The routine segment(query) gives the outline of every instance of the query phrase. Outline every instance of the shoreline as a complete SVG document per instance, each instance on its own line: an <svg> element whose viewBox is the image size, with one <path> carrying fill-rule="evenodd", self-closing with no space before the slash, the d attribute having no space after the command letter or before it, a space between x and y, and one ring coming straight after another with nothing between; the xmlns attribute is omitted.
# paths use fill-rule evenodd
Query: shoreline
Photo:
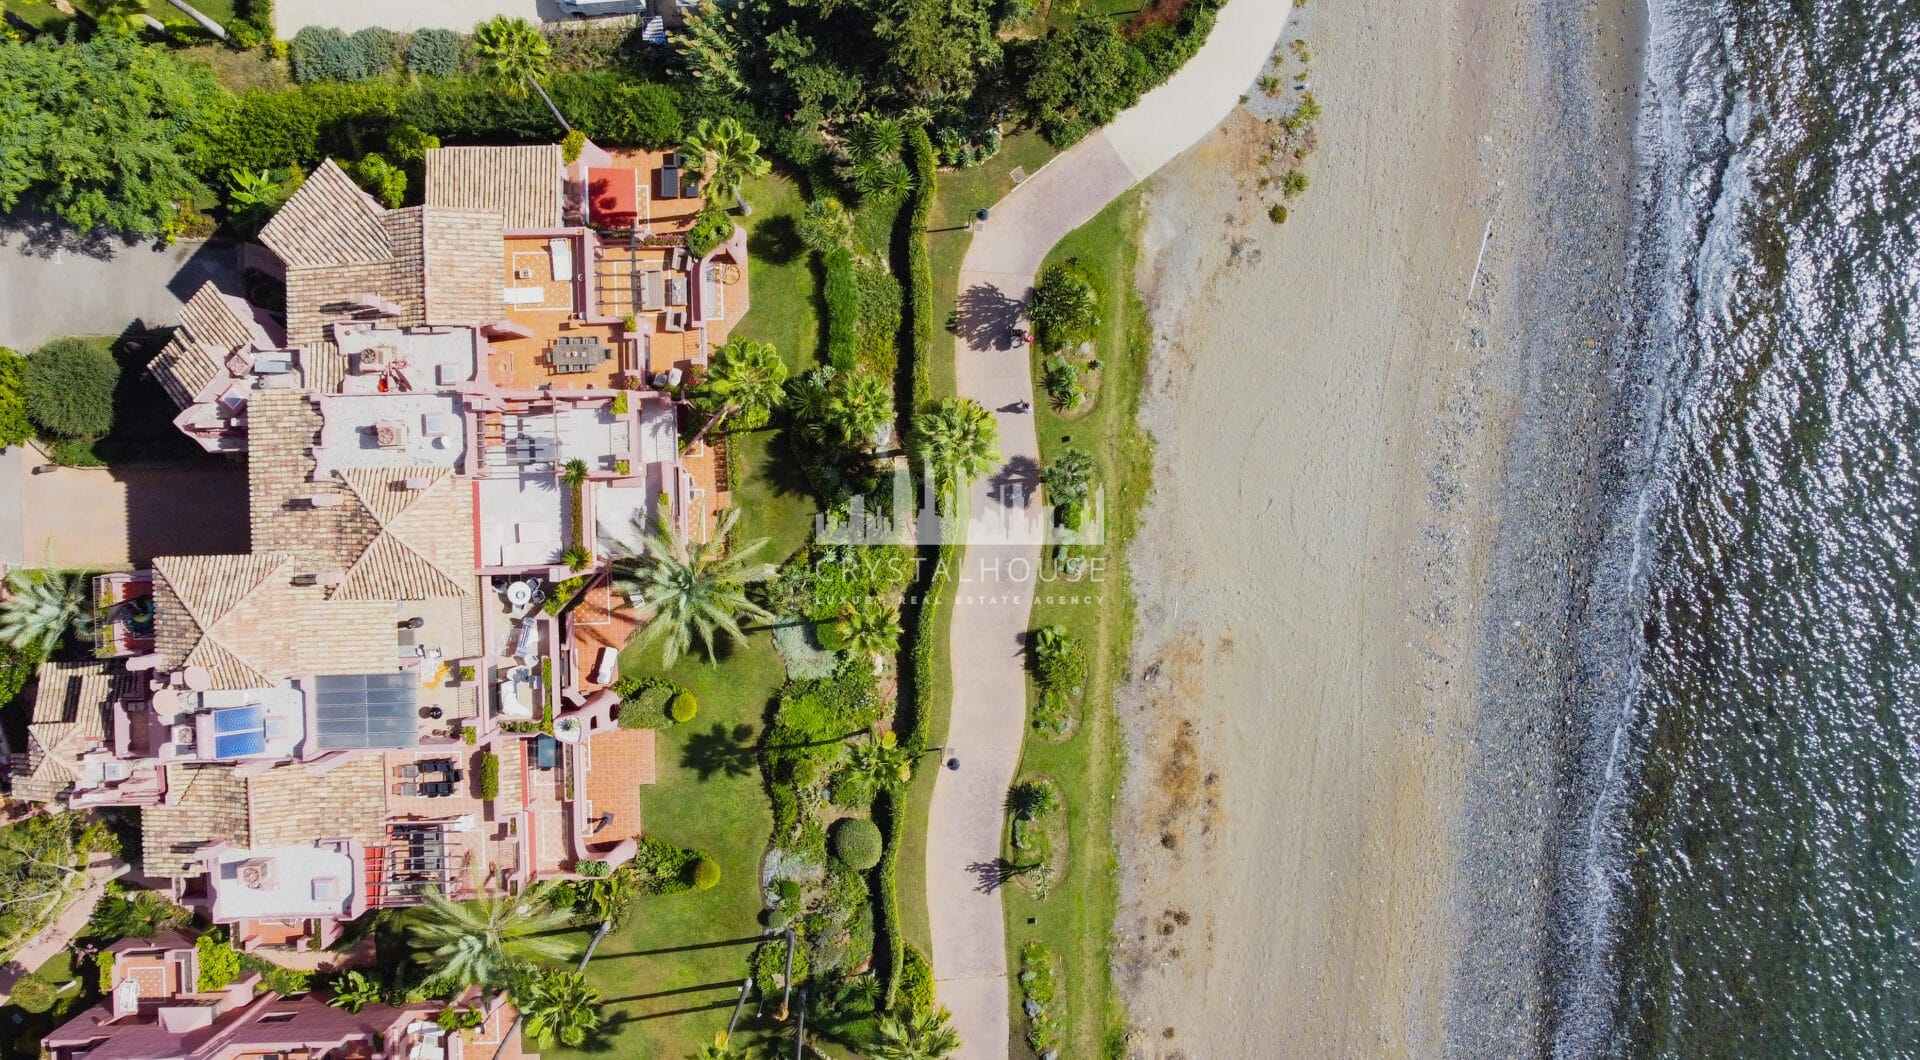
<svg viewBox="0 0 1920 1060"><path fill-rule="evenodd" d="M1576 606L1604 510L1605 423L1614 398L1583 343L1609 348L1606 263L1625 265L1638 30L1625 11L1514 13L1473 0L1424 10L1308 8L1294 29L1315 51L1313 88L1325 108L1310 189L1275 226L1248 174L1260 150L1257 123L1243 112L1150 185L1141 272L1156 337L1143 423L1156 440L1155 489L1132 553L1138 616L1131 679L1118 700L1130 766L1117 819L1143 822L1117 838L1123 875L1115 974L1134 1023L1134 1056L1513 1054L1544 1051L1551 1040L1552 895L1567 870L1546 838L1569 806L1552 798L1576 747L1554 723L1574 662Z"/></svg>

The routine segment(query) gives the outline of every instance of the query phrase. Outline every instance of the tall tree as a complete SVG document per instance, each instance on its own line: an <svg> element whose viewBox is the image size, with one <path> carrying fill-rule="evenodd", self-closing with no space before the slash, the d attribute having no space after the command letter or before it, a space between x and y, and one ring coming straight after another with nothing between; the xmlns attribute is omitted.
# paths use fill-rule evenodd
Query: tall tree
<svg viewBox="0 0 1920 1060"><path fill-rule="evenodd" d="M767 577L765 567L749 567L747 558L767 544L761 538L727 552L725 543L737 520L739 508L731 508L709 541L689 542L670 526L658 527L635 542L618 542L612 565L615 585L651 616L637 636L644 643L661 643L664 665L670 666L698 642L711 664L714 660L714 649L721 633L741 638L740 619L770 621L771 615L745 596L744 584Z"/></svg>
<svg viewBox="0 0 1920 1060"><path fill-rule="evenodd" d="M129 35L105 33L84 41L66 41L46 34L30 42L0 42L0 210L11 210L31 193L41 206L82 232L103 228L131 235L154 236L166 231L184 203L205 190L186 159L223 93L206 66L182 61L163 49L144 47Z"/></svg>
<svg viewBox="0 0 1920 1060"><path fill-rule="evenodd" d="M409 931L416 961L432 968L431 979L447 986L506 987L518 968L536 961L562 959L569 953L568 943L551 935L569 924L568 912L554 907L545 888L534 887L516 896L453 901L437 890L429 890Z"/></svg>
<svg viewBox="0 0 1920 1060"><path fill-rule="evenodd" d="M696 160L693 167L705 181L704 191L708 202L717 205L732 199L745 215L752 211L741 195L742 184L747 179L762 176L770 171L770 162L760 155L761 144L757 136L745 129L738 119L729 116L716 119L701 119L693 132L683 142L682 149Z"/></svg>
<svg viewBox="0 0 1920 1060"><path fill-rule="evenodd" d="M868 1044L865 1054L872 1060L940 1060L959 1050L960 1038L950 1025L951 1014L937 1005L908 1012L904 1017L898 1014L889 1014L881 1016L872 1039Z"/></svg>
<svg viewBox="0 0 1920 1060"><path fill-rule="evenodd" d="M913 421L912 451L943 491L951 490L991 470L1000 460L997 444L997 423L986 409L971 399L947 398L918 414Z"/></svg>
<svg viewBox="0 0 1920 1060"><path fill-rule="evenodd" d="M523 97L535 81L546 73L551 60L552 48L550 42L527 20L502 14L475 26L474 53L483 63L489 74L500 81L507 93Z"/></svg>
<svg viewBox="0 0 1920 1060"><path fill-rule="evenodd" d="M752 429L765 424L772 410L781 406L786 396L784 385L789 371L772 345L743 339L733 339L715 350L704 378L693 388L691 396L693 407L710 417L693 440L696 445L717 425L725 421L737 429Z"/></svg>
<svg viewBox="0 0 1920 1060"><path fill-rule="evenodd" d="M601 1023L600 993L587 984L583 972L549 971L531 977L513 999L523 1014L527 1031L543 1049L557 1042L570 1048L580 1048Z"/></svg>
<svg viewBox="0 0 1920 1060"><path fill-rule="evenodd" d="M830 391L827 410L828 419L844 445L855 448L873 445L882 428L894 417L894 398L892 386L886 379L871 371L854 371L841 377Z"/></svg>
<svg viewBox="0 0 1920 1060"><path fill-rule="evenodd" d="M50 653L69 632L81 639L89 637L93 628L90 587L87 579L81 575L49 570L40 572L14 571L5 580L10 597L0 605L0 641L16 649L43 655Z"/></svg>

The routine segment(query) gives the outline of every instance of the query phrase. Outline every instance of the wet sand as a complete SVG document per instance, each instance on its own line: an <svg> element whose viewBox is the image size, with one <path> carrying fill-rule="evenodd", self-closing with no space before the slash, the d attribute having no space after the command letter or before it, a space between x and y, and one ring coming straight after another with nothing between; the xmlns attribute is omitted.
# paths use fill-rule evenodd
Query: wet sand
<svg viewBox="0 0 1920 1060"><path fill-rule="evenodd" d="M1465 797L1497 774L1518 793L1552 781L1551 749L1497 741L1513 724L1514 667L1549 682L1563 656L1515 651L1493 624L1567 598L1580 564L1522 592L1495 564L1517 532L1568 506L1584 464L1547 481L1518 443L1556 445L1538 430L1541 386L1580 366L1543 347L1542 314L1562 317L1548 346L1579 348L1584 326L1541 279L1570 252L1564 144L1585 137L1618 171L1581 176L1598 201L1588 221L1604 232L1625 231L1627 156L1623 122L1637 66L1618 15L1554 11L1476 0L1416 5L1312 2L1294 27L1313 49L1313 88L1324 108L1309 189L1276 226L1253 179L1266 135L1246 113L1161 174L1150 188L1141 281L1155 319L1156 352L1143 419L1158 443L1154 496L1133 554L1140 614L1131 679L1120 706L1130 759L1119 822L1123 884L1116 961L1136 1057L1509 1055L1541 1040L1551 861L1542 805L1498 807ZM1601 402L1576 376L1570 406Z"/></svg>

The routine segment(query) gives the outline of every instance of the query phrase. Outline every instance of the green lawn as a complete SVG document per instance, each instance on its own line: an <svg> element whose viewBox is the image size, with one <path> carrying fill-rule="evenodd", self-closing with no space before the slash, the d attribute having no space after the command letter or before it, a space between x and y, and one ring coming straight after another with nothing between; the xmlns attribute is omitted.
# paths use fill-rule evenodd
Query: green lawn
<svg viewBox="0 0 1920 1060"><path fill-rule="evenodd" d="M742 193L755 212L743 221L748 230L750 309L730 335L773 344L794 372L815 365L822 338L817 275L798 237L795 223L804 203L799 186L788 176L777 173L747 181Z"/></svg>
<svg viewBox="0 0 1920 1060"><path fill-rule="evenodd" d="M1031 176L1057 152L1040 137L1032 132L1020 132L1007 137L1000 152L978 167L940 173L928 239L933 276L934 318L944 327L955 312L959 271L972 235L964 226L973 219L975 210L995 204L1013 188L1012 171L1019 167ZM955 389L950 333L942 329L935 338L940 345L931 358L930 380L934 397L951 396Z"/></svg>
<svg viewBox="0 0 1920 1060"><path fill-rule="evenodd" d="M28 1013L16 1006L0 1004L0 1041L10 1046L5 1056L38 1057L41 1038L99 999L99 995L90 982L80 982L77 986L59 995L53 1010L45 1013ZM71 949L56 954L34 971L58 989L76 979Z"/></svg>
<svg viewBox="0 0 1920 1060"><path fill-rule="evenodd" d="M645 833L707 852L723 867L721 883L709 891L640 899L629 922L603 942L587 974L604 998L612 1055L683 1058L724 1027L747 966L747 957L761 931L758 864L772 820L760 779L755 749L768 705L784 681L784 670L768 635L758 633L726 653L715 667L698 658L683 658L663 675L693 690L701 706L696 720L658 732L658 782L641 790ZM622 673L647 676L661 673L657 651L634 646L622 653ZM593 1054L554 1047L542 1055L564 1057Z"/></svg>
<svg viewBox="0 0 1920 1060"><path fill-rule="evenodd" d="M1089 691L1075 733L1062 744L1030 735L1024 746L1021 773L1041 773L1056 781L1068 807L1068 869L1046 899L1036 899L1018 882L1004 889L1009 967L1018 967L1020 946L1033 939L1049 944L1061 963L1060 991L1066 999L1064 1056L1102 1056L1103 1040L1125 1020L1112 985L1109 945L1117 901L1117 877L1112 840L1113 801L1122 769L1122 747L1113 709L1113 692L1125 675L1133 615L1125 548L1150 484L1151 446L1135 418L1149 350L1148 323L1132 284L1140 195L1133 191L1056 246L1048 261L1077 257L1099 276L1108 313L1096 346L1105 366L1092 409L1070 419L1055 415L1044 401L1035 405L1043 462L1070 445L1094 454L1106 492L1105 572L1098 584L1053 583L1035 604L1033 624L1065 626L1088 647ZM1026 1026L1019 1012L1019 983L1010 984L1017 1033ZM1045 595L1082 595L1082 603L1046 602Z"/></svg>

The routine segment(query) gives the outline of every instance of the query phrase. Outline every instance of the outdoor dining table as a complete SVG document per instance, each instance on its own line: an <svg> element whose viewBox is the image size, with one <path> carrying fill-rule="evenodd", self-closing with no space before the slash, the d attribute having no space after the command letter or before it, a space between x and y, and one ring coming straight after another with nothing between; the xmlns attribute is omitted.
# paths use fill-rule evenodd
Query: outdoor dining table
<svg viewBox="0 0 1920 1060"><path fill-rule="evenodd" d="M549 363L558 373L585 371L610 359L610 353L597 337L581 336L566 336L556 340L549 354Z"/></svg>

